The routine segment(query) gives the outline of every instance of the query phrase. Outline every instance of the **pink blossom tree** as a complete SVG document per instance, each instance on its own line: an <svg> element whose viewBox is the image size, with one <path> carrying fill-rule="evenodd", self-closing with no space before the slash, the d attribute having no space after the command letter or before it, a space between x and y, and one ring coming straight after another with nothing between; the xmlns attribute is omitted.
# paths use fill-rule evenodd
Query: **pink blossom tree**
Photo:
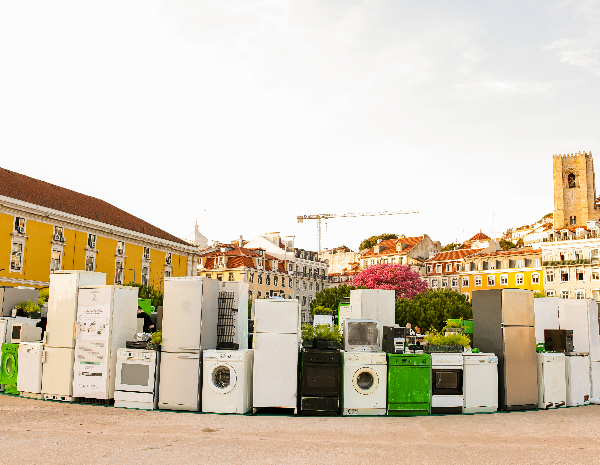
<svg viewBox="0 0 600 465"><path fill-rule="evenodd" d="M421 279L420 275L408 266L399 264L377 264L371 266L354 276L352 284L357 287L362 286L371 289L381 289L394 290L396 295L396 299L405 298L412 299L418 294L428 289L427 283Z"/></svg>

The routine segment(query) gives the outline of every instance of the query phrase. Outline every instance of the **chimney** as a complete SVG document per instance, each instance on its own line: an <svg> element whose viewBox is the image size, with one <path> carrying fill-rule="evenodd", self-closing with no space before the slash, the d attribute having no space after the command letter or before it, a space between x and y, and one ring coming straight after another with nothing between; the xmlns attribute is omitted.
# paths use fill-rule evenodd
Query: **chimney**
<svg viewBox="0 0 600 465"><path fill-rule="evenodd" d="M243 237L244 236L240 235L239 240L239 247L243 247Z"/></svg>
<svg viewBox="0 0 600 465"><path fill-rule="evenodd" d="M377 244L380 244L382 241L382 239L377 239Z"/></svg>

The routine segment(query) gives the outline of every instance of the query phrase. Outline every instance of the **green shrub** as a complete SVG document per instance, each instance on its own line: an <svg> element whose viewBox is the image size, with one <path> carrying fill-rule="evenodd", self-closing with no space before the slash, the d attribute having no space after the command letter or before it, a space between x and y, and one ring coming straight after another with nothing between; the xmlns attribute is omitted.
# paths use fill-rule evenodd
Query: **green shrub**
<svg viewBox="0 0 600 465"><path fill-rule="evenodd" d="M312 316L319 315L329 315L333 314L333 309L327 307L321 306L315 306L311 308L311 314Z"/></svg>
<svg viewBox="0 0 600 465"><path fill-rule="evenodd" d="M162 341L162 330L159 330L151 334L151 343L158 346L159 345L161 345Z"/></svg>
<svg viewBox="0 0 600 465"><path fill-rule="evenodd" d="M320 338L324 339L328 341L334 341L340 343L342 342L342 335L339 330L337 326L333 327L327 324L321 324L314 326L308 323L304 323L302 327L302 339L306 341L313 340L316 338Z"/></svg>
<svg viewBox="0 0 600 465"><path fill-rule="evenodd" d="M28 313L33 313L40 312L40 307L35 303L31 301L23 301L25 302L21 302L15 306L15 308L23 310L23 312Z"/></svg>
<svg viewBox="0 0 600 465"><path fill-rule="evenodd" d="M437 345L441 346L446 345L460 345L464 347L470 347L470 340L468 336L463 333L452 333L447 336L440 332L434 330L426 334L424 338L426 342L430 345Z"/></svg>

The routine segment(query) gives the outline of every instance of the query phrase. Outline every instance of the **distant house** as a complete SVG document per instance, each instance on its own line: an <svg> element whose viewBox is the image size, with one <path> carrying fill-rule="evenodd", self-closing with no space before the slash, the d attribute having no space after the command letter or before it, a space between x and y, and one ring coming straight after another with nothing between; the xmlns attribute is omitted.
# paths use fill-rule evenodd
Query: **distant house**
<svg viewBox="0 0 600 465"><path fill-rule="evenodd" d="M360 270L366 269L371 265L383 263L408 265L415 271L421 274L425 275L425 261L432 255L437 253L441 250L439 242L433 242L427 234L422 235L424 236L410 237L401 236L397 239L382 240L362 254L360 258Z"/></svg>

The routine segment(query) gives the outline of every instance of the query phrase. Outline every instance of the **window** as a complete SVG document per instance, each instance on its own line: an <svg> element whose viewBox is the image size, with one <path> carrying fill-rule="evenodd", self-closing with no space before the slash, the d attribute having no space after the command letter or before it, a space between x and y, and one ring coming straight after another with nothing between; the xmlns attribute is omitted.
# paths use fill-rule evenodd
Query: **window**
<svg viewBox="0 0 600 465"><path fill-rule="evenodd" d="M206 273L206 277L209 278L211 278L212 274L210 273Z"/></svg>
<svg viewBox="0 0 600 465"><path fill-rule="evenodd" d="M143 259L150 260L150 248L148 247L144 247L143 250Z"/></svg>
<svg viewBox="0 0 600 465"><path fill-rule="evenodd" d="M500 276L500 282L501 286L508 286L508 274L504 274Z"/></svg>
<svg viewBox="0 0 600 465"><path fill-rule="evenodd" d="M123 241L117 241L117 253L118 255L122 255L124 254L124 250L125 244Z"/></svg>
<svg viewBox="0 0 600 465"><path fill-rule="evenodd" d="M470 299L470 296L468 292L463 293L463 296L465 296L467 303Z"/></svg>
<svg viewBox="0 0 600 465"><path fill-rule="evenodd" d="M448 280L447 278L443 278L441 281L441 287L443 288L447 288L448 286Z"/></svg>
<svg viewBox="0 0 600 465"><path fill-rule="evenodd" d="M148 286L149 282L149 268L148 266L144 266L142 267L141 280L141 284L145 286Z"/></svg>
<svg viewBox="0 0 600 465"><path fill-rule="evenodd" d="M312 280L309 284L309 290L312 290L313 288L313 284Z"/></svg>
<svg viewBox="0 0 600 465"><path fill-rule="evenodd" d="M254 273L249 273L249 283L254 283Z"/></svg>
<svg viewBox="0 0 600 465"><path fill-rule="evenodd" d="M278 286L278 276L274 276L273 279L273 284L275 287Z"/></svg>
<svg viewBox="0 0 600 465"><path fill-rule="evenodd" d="M574 252L575 260L579 260L583 259L583 251L581 250L577 250Z"/></svg>
<svg viewBox="0 0 600 465"><path fill-rule="evenodd" d="M569 270L567 269L562 269L560 273L561 275L561 282L568 282L569 280Z"/></svg>
<svg viewBox="0 0 600 465"><path fill-rule="evenodd" d="M93 256L87 256L86 259L85 267L85 271L94 271L94 263L95 261Z"/></svg>
<svg viewBox="0 0 600 465"><path fill-rule="evenodd" d="M592 280L600 280L600 268L592 268Z"/></svg>
<svg viewBox="0 0 600 465"><path fill-rule="evenodd" d="M306 290L307 288L307 286L306 281L303 281L303 289Z"/></svg>
<svg viewBox="0 0 600 465"><path fill-rule="evenodd" d="M489 268L490 270L494 270L496 267L496 262L492 260L492 261L489 262Z"/></svg>
<svg viewBox="0 0 600 465"><path fill-rule="evenodd" d="M487 278L487 283L488 287L494 287L495 285L495 276L491 275L490 274Z"/></svg>
<svg viewBox="0 0 600 465"><path fill-rule="evenodd" d="M262 298L262 294L260 290L258 291L257 292L257 298L260 298L258 299Z"/></svg>
<svg viewBox="0 0 600 465"><path fill-rule="evenodd" d="M509 268L516 268L516 260L509 260Z"/></svg>
<svg viewBox="0 0 600 465"><path fill-rule="evenodd" d="M457 277L453 277L451 281L451 286L452 288L456 288L458 287L459 279Z"/></svg>
<svg viewBox="0 0 600 465"><path fill-rule="evenodd" d="M535 267L539 267L540 265L540 259L534 259L533 262L533 266Z"/></svg>
<svg viewBox="0 0 600 465"><path fill-rule="evenodd" d="M319 286L318 282L315 286L315 289L318 293L319 291Z"/></svg>
<svg viewBox="0 0 600 465"><path fill-rule="evenodd" d="M290 293L288 296L288 299L292 300L290 299L292 299L292 295Z"/></svg>
<svg viewBox="0 0 600 465"><path fill-rule="evenodd" d="M165 256L165 264L169 266L172 265L172 254L170 253L166 253Z"/></svg>
<svg viewBox="0 0 600 465"><path fill-rule="evenodd" d="M570 225L574 225L573 226L577 224L576 216L570 216Z"/></svg>
<svg viewBox="0 0 600 465"><path fill-rule="evenodd" d="M476 270L482 270L482 264L481 262L477 262L476 265Z"/></svg>
<svg viewBox="0 0 600 465"><path fill-rule="evenodd" d="M554 269L547 269L546 272L546 282L554 282Z"/></svg>
<svg viewBox="0 0 600 465"><path fill-rule="evenodd" d="M446 266L446 271L448 272L452 272L452 264L450 263L449 262Z"/></svg>
<svg viewBox="0 0 600 465"><path fill-rule="evenodd" d="M584 279L584 272L583 268L577 268L575 273L576 275L576 280L581 281L585 280Z"/></svg>
<svg viewBox="0 0 600 465"><path fill-rule="evenodd" d="M262 274L258 274L258 284L263 284L263 279Z"/></svg>
<svg viewBox="0 0 600 465"><path fill-rule="evenodd" d="M442 273L442 266L443 265L440 264L436 265L436 273Z"/></svg>
<svg viewBox="0 0 600 465"><path fill-rule="evenodd" d="M483 270L488 270L488 263L487 261L484 261L482 262Z"/></svg>
<svg viewBox="0 0 600 465"><path fill-rule="evenodd" d="M540 274L538 273L532 273L531 278L531 283L534 284L539 284L540 282Z"/></svg>
<svg viewBox="0 0 600 465"><path fill-rule="evenodd" d="M293 288L293 282L292 278L288 278L288 286L290 289Z"/></svg>
<svg viewBox="0 0 600 465"><path fill-rule="evenodd" d="M116 262L115 269L115 284L123 284L123 266L122 262Z"/></svg>
<svg viewBox="0 0 600 465"><path fill-rule="evenodd" d="M53 249L51 253L51 272L61 270L61 251Z"/></svg>
<svg viewBox="0 0 600 465"><path fill-rule="evenodd" d="M286 286L286 282L285 277L282 277L281 281L281 285L284 289Z"/></svg>
<svg viewBox="0 0 600 465"><path fill-rule="evenodd" d="M221 273L217 273L217 279L218 281L222 281L223 279L223 274Z"/></svg>
<svg viewBox="0 0 600 465"><path fill-rule="evenodd" d="M600 301L600 290L592 290L592 298L596 300L596 301Z"/></svg>
<svg viewBox="0 0 600 465"><path fill-rule="evenodd" d="M302 299L302 306L306 306L306 296L303 296Z"/></svg>
<svg viewBox="0 0 600 465"><path fill-rule="evenodd" d="M555 290L547 290L546 292L546 296L549 297L554 297L555 295Z"/></svg>
<svg viewBox="0 0 600 465"><path fill-rule="evenodd" d="M11 251L11 271L15 271L22 272L23 256L23 244L14 242L13 241Z"/></svg>
<svg viewBox="0 0 600 465"><path fill-rule="evenodd" d="M575 179L575 175L574 173L570 173L568 176L567 180L568 182L568 187L571 188L575 188L576 186ZM570 217L573 218L575 217Z"/></svg>
<svg viewBox="0 0 600 465"><path fill-rule="evenodd" d="M266 275L266 285L271 285L271 277L270 275Z"/></svg>
<svg viewBox="0 0 600 465"><path fill-rule="evenodd" d="M503 261L502 264L502 269L507 269L508 267L508 261Z"/></svg>
<svg viewBox="0 0 600 465"><path fill-rule="evenodd" d="M461 270L461 265L458 263L457 262L455 268L456 272L460 272Z"/></svg>
<svg viewBox="0 0 600 465"><path fill-rule="evenodd" d="M164 274L165 278L167 277L171 277L171 271L169 270L165 270Z"/></svg>
<svg viewBox="0 0 600 465"><path fill-rule="evenodd" d="M559 252L559 259L562 261L566 260L567 256L565 252L563 251L564 252Z"/></svg>
<svg viewBox="0 0 600 465"><path fill-rule="evenodd" d="M576 290L576 294L575 298L578 299L585 299L585 291L581 289L580 290Z"/></svg>
<svg viewBox="0 0 600 465"><path fill-rule="evenodd" d="M523 285L524 283L524 274L522 273L517 273L516 276L516 285Z"/></svg>
<svg viewBox="0 0 600 465"><path fill-rule="evenodd" d="M228 281L234 281L234 273L230 272L228 274Z"/></svg>
<svg viewBox="0 0 600 465"><path fill-rule="evenodd" d="M479 276L475 276L475 286L478 287L482 286L482 276L478 275Z"/></svg>
<svg viewBox="0 0 600 465"><path fill-rule="evenodd" d="M291 264L288 264L288 271L293 271L293 264L289 263Z"/></svg>
<svg viewBox="0 0 600 465"><path fill-rule="evenodd" d="M598 249L591 249L591 259L594 260L598 260Z"/></svg>
<svg viewBox="0 0 600 465"><path fill-rule="evenodd" d="M395 256L394 258L393 256L390 261L391 264L395 264L396 260Z"/></svg>
<svg viewBox="0 0 600 465"><path fill-rule="evenodd" d="M59 226L55 226L54 229L54 233L53 240L59 242L64 242L64 230L63 228Z"/></svg>
<svg viewBox="0 0 600 465"><path fill-rule="evenodd" d="M21 234L25 234L26 229L25 228L26 224L26 220L23 218L19 217L15 217L14 226L14 231L15 231Z"/></svg>
<svg viewBox="0 0 600 465"><path fill-rule="evenodd" d="M437 288L438 286L438 279L433 279L432 278L431 283L432 288Z"/></svg>
<svg viewBox="0 0 600 465"><path fill-rule="evenodd" d="M527 259L526 257L525 262L525 267L529 268L530 267L532 266L532 259Z"/></svg>
<svg viewBox="0 0 600 465"><path fill-rule="evenodd" d="M432 273L432 265L427 265L427 272L428 274Z"/></svg>
<svg viewBox="0 0 600 465"><path fill-rule="evenodd" d="M568 290L562 290L561 293L560 297L563 299L568 299L570 294L570 291Z"/></svg>
<svg viewBox="0 0 600 465"><path fill-rule="evenodd" d="M96 248L96 235L92 234L88 234L87 240L87 244L89 248L94 249Z"/></svg>
<svg viewBox="0 0 600 465"><path fill-rule="evenodd" d="M518 260L518 268L522 268L526 265L524 264L525 262L525 261L521 259L522 260Z"/></svg>
<svg viewBox="0 0 600 465"><path fill-rule="evenodd" d="M463 277L462 280L462 286L465 287L469 287L470 283L469 285L469 278L467 277Z"/></svg>

